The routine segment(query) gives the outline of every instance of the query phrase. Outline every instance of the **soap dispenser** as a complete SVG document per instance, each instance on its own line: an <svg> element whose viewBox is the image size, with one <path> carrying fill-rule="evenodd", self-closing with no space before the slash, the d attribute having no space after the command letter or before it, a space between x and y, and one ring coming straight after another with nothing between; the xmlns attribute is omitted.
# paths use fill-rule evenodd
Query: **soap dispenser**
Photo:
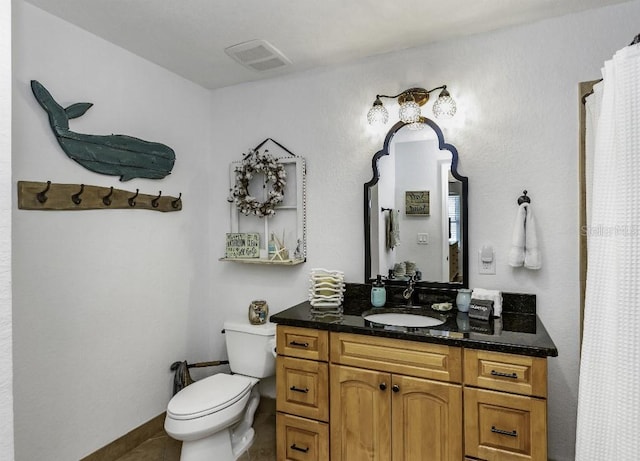
<svg viewBox="0 0 640 461"><path fill-rule="evenodd" d="M386 290L384 284L382 280L382 276L378 274L376 281L373 282L371 292L371 304L375 307L381 307L385 305L386 301Z"/></svg>

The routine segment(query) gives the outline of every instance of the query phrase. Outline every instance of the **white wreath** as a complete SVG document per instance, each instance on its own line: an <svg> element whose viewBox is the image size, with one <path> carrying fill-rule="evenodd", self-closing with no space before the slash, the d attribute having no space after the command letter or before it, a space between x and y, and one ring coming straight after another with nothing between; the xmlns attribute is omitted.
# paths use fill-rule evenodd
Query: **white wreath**
<svg viewBox="0 0 640 461"><path fill-rule="evenodd" d="M240 212L246 215L255 215L259 217L267 217L275 215L275 206L283 201L286 182L286 172L283 165L277 162L275 158L269 154L267 149L262 154L255 150L250 150L243 160L241 166L234 168L236 181L231 193L230 201L234 202ZM266 201L261 202L256 198L250 195L248 190L250 181L256 173L263 173L266 179L265 183L270 181L273 185L272 190L268 192Z"/></svg>

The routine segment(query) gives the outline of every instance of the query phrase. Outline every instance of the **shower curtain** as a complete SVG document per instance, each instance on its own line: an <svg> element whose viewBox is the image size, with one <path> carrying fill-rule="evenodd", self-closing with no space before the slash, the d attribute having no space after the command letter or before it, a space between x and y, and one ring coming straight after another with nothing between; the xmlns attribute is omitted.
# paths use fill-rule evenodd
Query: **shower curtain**
<svg viewBox="0 0 640 461"><path fill-rule="evenodd" d="M576 443L576 461L595 461L634 460L640 458L640 45L633 45L618 51L611 60L606 62L603 69L603 81L596 85L586 104L587 121L586 148L587 202L587 233L588 261L582 350L581 354Z"/></svg>

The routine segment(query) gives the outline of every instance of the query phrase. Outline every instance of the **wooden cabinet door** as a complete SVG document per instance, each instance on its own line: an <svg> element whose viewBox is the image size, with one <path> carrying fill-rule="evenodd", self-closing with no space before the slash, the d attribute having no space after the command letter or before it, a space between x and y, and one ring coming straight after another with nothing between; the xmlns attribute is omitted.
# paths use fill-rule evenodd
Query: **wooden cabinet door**
<svg viewBox="0 0 640 461"><path fill-rule="evenodd" d="M467 455L491 461L547 461L547 439L546 400L533 397L528 397L480 389L464 388L465 434L465 447Z"/></svg>
<svg viewBox="0 0 640 461"><path fill-rule="evenodd" d="M327 362L329 358L329 335L327 331L316 330L312 329L282 325L278 325L276 337L278 355Z"/></svg>
<svg viewBox="0 0 640 461"><path fill-rule="evenodd" d="M400 375L393 375L392 380L392 461L458 461L463 457L462 416L462 386Z"/></svg>
<svg viewBox="0 0 640 461"><path fill-rule="evenodd" d="M278 356L276 363L276 402L277 410L283 412L327 422L329 409L328 400L328 363Z"/></svg>
<svg viewBox="0 0 640 461"><path fill-rule="evenodd" d="M330 365L330 399L331 403L330 422L331 461L389 461L391 457L391 375L387 373L361 369L338 365Z"/></svg>
<svg viewBox="0 0 640 461"><path fill-rule="evenodd" d="M277 459L281 461L327 461L329 458L329 433L328 424L313 420L278 412L276 416L276 435Z"/></svg>

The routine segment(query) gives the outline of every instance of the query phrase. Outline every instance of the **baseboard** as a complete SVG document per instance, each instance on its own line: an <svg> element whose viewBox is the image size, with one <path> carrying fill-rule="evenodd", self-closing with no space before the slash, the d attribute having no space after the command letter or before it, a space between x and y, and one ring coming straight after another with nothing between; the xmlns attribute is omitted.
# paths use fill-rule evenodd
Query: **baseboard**
<svg viewBox="0 0 640 461"><path fill-rule="evenodd" d="M164 426L165 413L163 413L132 430L128 433L110 443L91 454L81 459L80 461L113 461L121 457L128 452L132 450L162 430Z"/></svg>

